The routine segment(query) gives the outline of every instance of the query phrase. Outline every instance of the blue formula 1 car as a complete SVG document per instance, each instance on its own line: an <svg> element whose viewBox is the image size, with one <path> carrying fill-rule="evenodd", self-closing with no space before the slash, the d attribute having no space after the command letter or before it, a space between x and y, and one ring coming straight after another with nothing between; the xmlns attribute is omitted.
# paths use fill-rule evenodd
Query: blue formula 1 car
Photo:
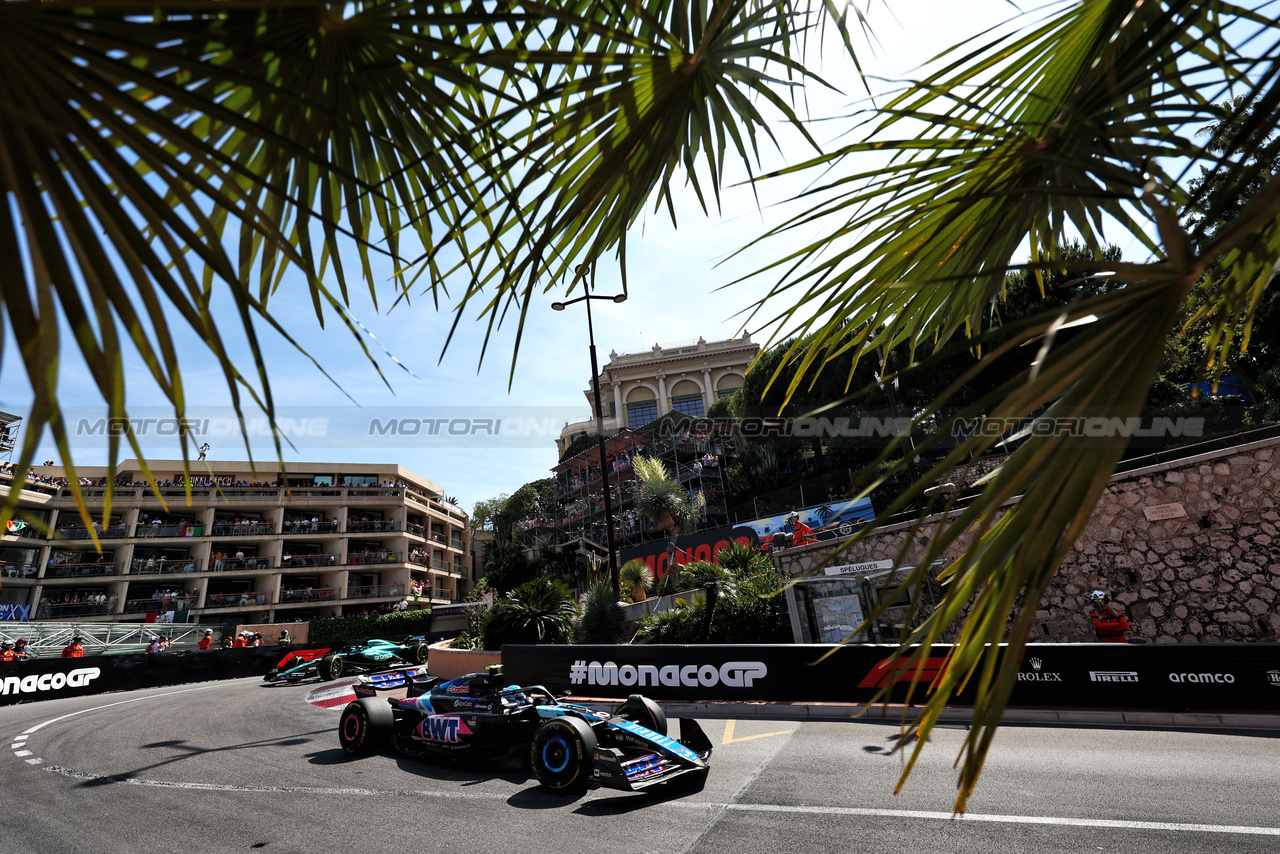
<svg viewBox="0 0 1280 854"><path fill-rule="evenodd" d="M264 682L293 681L316 677L323 681L330 681L344 676L380 671L403 665L421 665L427 663L429 648L421 639L411 638L401 642L372 639L347 644L338 649L310 649L286 653L277 665L264 674Z"/></svg>
<svg viewBox="0 0 1280 854"><path fill-rule="evenodd" d="M547 789L570 792L585 789L590 784L635 792L660 784L690 791L700 789L707 776L712 745L695 720L680 718L680 739L668 738L666 715L656 703L636 693L613 714L566 702L542 686L522 687L504 684L498 670L487 673L474 673L446 682L405 671L361 678L355 687L356 698L343 709L339 724L339 743L349 755L366 755L388 748L410 757L458 760L477 765L525 757L539 782ZM404 698L381 697L379 691L407 688Z"/></svg>

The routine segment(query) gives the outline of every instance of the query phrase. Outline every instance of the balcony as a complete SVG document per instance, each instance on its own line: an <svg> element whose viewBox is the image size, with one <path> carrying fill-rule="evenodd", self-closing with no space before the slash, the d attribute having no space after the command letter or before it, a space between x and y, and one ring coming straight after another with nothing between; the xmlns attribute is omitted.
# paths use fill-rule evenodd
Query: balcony
<svg viewBox="0 0 1280 854"><path fill-rule="evenodd" d="M284 519L283 535L307 534L325 536L336 536L340 530L336 519L321 520L317 517L314 521L310 519Z"/></svg>
<svg viewBox="0 0 1280 854"><path fill-rule="evenodd" d="M121 574L123 564L107 562L105 563L69 563L57 564L46 567L44 578L48 579L53 578L81 577L115 575Z"/></svg>
<svg viewBox="0 0 1280 854"><path fill-rule="evenodd" d="M391 533L401 531L401 526L398 521L390 520L370 520L366 521L348 521L345 533L349 534L366 533Z"/></svg>
<svg viewBox="0 0 1280 854"><path fill-rule="evenodd" d="M90 539L90 528L79 526L58 526L55 530L56 538L69 540ZM102 529L95 526L92 530L96 531L98 538L105 539L123 538L127 536L127 527L114 526Z"/></svg>
<svg viewBox="0 0 1280 854"><path fill-rule="evenodd" d="M404 595L403 585L392 584L390 585L382 585L351 587L347 589L346 598L376 598L399 597Z"/></svg>
<svg viewBox="0 0 1280 854"><path fill-rule="evenodd" d="M401 552L392 552L382 551L380 552L367 552L348 554L346 564L351 565L386 564L398 563L402 562Z"/></svg>
<svg viewBox="0 0 1280 854"><path fill-rule="evenodd" d="M318 601L333 601L340 598L336 588L328 587L316 588L308 587L282 590L280 596L280 605L301 604Z"/></svg>
<svg viewBox="0 0 1280 854"><path fill-rule="evenodd" d="M137 613L160 612L175 610L185 610L191 608L194 604L194 600L190 597L184 596L180 597L154 597L126 600L122 613Z"/></svg>
<svg viewBox="0 0 1280 854"><path fill-rule="evenodd" d="M37 606L35 619L39 620L50 619L65 619L96 616L108 616L115 603L51 603Z"/></svg>
<svg viewBox="0 0 1280 854"><path fill-rule="evenodd" d="M214 557L212 561L211 572L250 571L266 570L274 567L275 559L270 557L220 558Z"/></svg>
<svg viewBox="0 0 1280 854"><path fill-rule="evenodd" d="M204 572L204 561L189 558L136 559L131 562L130 569L130 575L162 574L184 572Z"/></svg>
<svg viewBox="0 0 1280 854"><path fill-rule="evenodd" d="M322 553L318 554L288 555L281 558L280 569L315 568L323 568L336 567L341 561L340 556L333 553Z"/></svg>
<svg viewBox="0 0 1280 854"><path fill-rule="evenodd" d="M218 593L210 592L206 593L204 601L204 609L221 608L228 608L263 607L275 604L274 596L268 593L257 591L241 592Z"/></svg>
<svg viewBox="0 0 1280 854"><path fill-rule="evenodd" d="M426 538L426 528L421 525L411 523L407 523L405 527L406 532L421 537Z"/></svg>
<svg viewBox="0 0 1280 854"><path fill-rule="evenodd" d="M138 538L163 538L197 536L203 536L203 526L198 524L164 525L156 525L139 523L136 527L134 536Z"/></svg>
<svg viewBox="0 0 1280 854"><path fill-rule="evenodd" d="M274 523L215 523L211 528L211 537L230 537L273 536L277 533Z"/></svg>

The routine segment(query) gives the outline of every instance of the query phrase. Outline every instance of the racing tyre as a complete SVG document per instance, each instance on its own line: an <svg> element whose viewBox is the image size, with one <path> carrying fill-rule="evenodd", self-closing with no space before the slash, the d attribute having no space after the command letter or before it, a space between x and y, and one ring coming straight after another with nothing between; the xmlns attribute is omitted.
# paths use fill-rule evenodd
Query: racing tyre
<svg viewBox="0 0 1280 854"><path fill-rule="evenodd" d="M412 661L421 665L427 663L428 659L429 648L427 644L418 644L409 651L409 656Z"/></svg>
<svg viewBox="0 0 1280 854"><path fill-rule="evenodd" d="M389 741L394 727L394 713L385 698L367 697L353 701L344 708L339 722L339 739L341 747L347 755L360 756L375 753Z"/></svg>
<svg viewBox="0 0 1280 854"><path fill-rule="evenodd" d="M627 700L617 711L617 716L627 719L647 728L661 735L668 735L667 720L665 713L657 703L639 694L634 694L629 696Z"/></svg>
<svg viewBox="0 0 1280 854"><path fill-rule="evenodd" d="M320 662L318 668L319 677L323 681L330 681L338 678L343 674L344 666L342 659L338 655L331 654L323 657Z"/></svg>
<svg viewBox="0 0 1280 854"><path fill-rule="evenodd" d="M554 791L573 792L584 790L589 780L596 746L596 738L590 727L582 720L571 717L557 717L549 720L542 724L536 732L531 745L530 760L533 772L543 787Z"/></svg>

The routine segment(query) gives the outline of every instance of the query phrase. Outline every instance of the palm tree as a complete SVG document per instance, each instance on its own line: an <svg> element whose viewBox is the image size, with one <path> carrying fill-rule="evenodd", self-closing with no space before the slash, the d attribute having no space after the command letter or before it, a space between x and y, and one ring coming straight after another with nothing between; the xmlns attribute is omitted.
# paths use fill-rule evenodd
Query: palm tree
<svg viewBox="0 0 1280 854"><path fill-rule="evenodd" d="M561 582L538 577L518 587L494 604L487 615L484 627L484 648L496 650L504 644L518 643L531 644L562 644L571 642L574 621L577 612L572 591Z"/></svg>
<svg viewBox="0 0 1280 854"><path fill-rule="evenodd" d="M492 330L505 316L522 323L530 297L581 262L626 255L626 232L650 201L676 212L672 189L689 181L704 207L734 162L755 163L757 139L771 132L756 103L769 103L804 132L779 86L823 85L803 67L804 34L832 4L738 0L612 4L570 0L546 6L439 4L420 0L44 3L0 2L6 49L0 56L0 233L4 319L36 395L17 469L26 470L47 427L67 464L73 461L58 390L59 320L65 321L114 420L129 414L121 349L127 338L181 417L187 400L170 323L191 328L221 368L235 405L275 410L256 325L290 335L292 326L268 304L286 266L304 272L318 319L334 318L359 338L343 262L354 261L374 298L403 297L419 281L434 299L454 293L455 326L477 303ZM762 271L775 285L752 317L794 342L778 369L792 395L847 353L853 366L891 350L909 353L902 374L929 369L923 354L982 353L969 372L916 416L931 419L971 376L1030 344L1040 358L972 407L987 419L1128 417L1137 413L1174 327L1203 329L1206 372L1244 344L1280 253L1280 178L1239 154L1243 141L1265 139L1280 125L1280 22L1265 10L1193 0L1081 0L1040 10L1018 28L954 47L931 73L863 114L865 134L787 171L816 171L794 218L771 234L822 234ZM945 600L898 653L922 656L946 626L959 625L958 645L912 732L919 750L943 706L966 679L978 687L955 808L963 810L1001 716L1040 595L1087 521L1126 442L1048 434L1026 440L971 503L934 526L922 568L971 534L948 570ZM988 321L1008 272L1044 275L1065 265L1056 248L1074 236L1099 255L1118 229L1146 251L1143 260L1071 266L1129 284L996 329ZM1001 437L979 435L958 446L883 513L881 523ZM214 302L229 300L256 362L250 373L234 364ZM381 252L395 260L398 277L387 295L373 286L370 259ZM1210 270L1216 282L1186 319L1187 296ZM109 460L139 443L128 427L110 437ZM1216 122L1219 138L1202 146L1195 132ZM1189 176L1203 166L1207 191L1190 190ZM1213 112L1229 96L1244 99L1225 116ZM0 521L11 517L19 490L10 490ZM888 164L861 155L888 152Z"/></svg>
<svg viewBox="0 0 1280 854"><path fill-rule="evenodd" d="M645 561L639 558L628 561L619 568L619 582L623 591L630 596L630 601L634 603L642 601L647 598L648 592L653 581L653 571Z"/></svg>
<svg viewBox="0 0 1280 854"><path fill-rule="evenodd" d="M633 496L635 509L665 533L668 539L668 582L675 570L676 541L680 535L696 525L700 508L705 502L700 492L692 502L686 495L686 491L672 480L661 460L637 454L633 457L632 466L640 482ZM669 582L663 589L671 593Z"/></svg>

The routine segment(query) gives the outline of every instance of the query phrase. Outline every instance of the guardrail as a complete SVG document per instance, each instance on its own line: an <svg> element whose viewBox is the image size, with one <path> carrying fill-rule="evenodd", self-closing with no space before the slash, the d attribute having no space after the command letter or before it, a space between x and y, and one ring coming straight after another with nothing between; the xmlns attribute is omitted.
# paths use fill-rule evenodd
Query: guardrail
<svg viewBox="0 0 1280 854"><path fill-rule="evenodd" d="M348 554L346 564L351 565L385 564L402 562L399 552L384 552L368 553L360 552L362 553Z"/></svg>
<svg viewBox="0 0 1280 854"><path fill-rule="evenodd" d="M54 529L57 538L70 540L81 539L90 539L90 528L79 526L61 526ZM121 528L117 526L110 526L106 528L95 529L98 539L108 539L123 538L127 536L127 528Z"/></svg>
<svg viewBox="0 0 1280 854"><path fill-rule="evenodd" d="M348 521L345 533L349 534L358 533L391 533L400 531L400 522L393 520L366 520L364 521Z"/></svg>
<svg viewBox="0 0 1280 854"><path fill-rule="evenodd" d="M116 563L72 563L47 566L43 578L84 577L114 575L120 574L122 570L122 564Z"/></svg>
<svg viewBox="0 0 1280 854"><path fill-rule="evenodd" d="M215 523L211 528L210 536L216 537L237 536L273 536L277 533L274 523Z"/></svg>
<svg viewBox="0 0 1280 854"><path fill-rule="evenodd" d="M340 562L340 556L333 553L319 553L317 554L293 555L283 556L280 565L280 569L313 568L323 568L336 567Z"/></svg>
<svg viewBox="0 0 1280 854"><path fill-rule="evenodd" d="M161 538L184 537L190 536L195 537L203 536L203 526L198 524L184 525L155 525L139 523L136 527L134 537L139 538Z"/></svg>
<svg viewBox="0 0 1280 854"><path fill-rule="evenodd" d="M314 601L331 601L340 598L336 589L331 587L317 588L303 588L289 589L281 591L279 604L299 604Z"/></svg>
<svg viewBox="0 0 1280 854"><path fill-rule="evenodd" d="M154 560L150 558L144 559L134 559L130 566L130 575L163 574L182 572L204 572L204 561L191 558L169 559Z"/></svg>
<svg viewBox="0 0 1280 854"><path fill-rule="evenodd" d="M391 597L404 596L404 586L396 584L382 585L351 587L347 588L346 598Z"/></svg>

